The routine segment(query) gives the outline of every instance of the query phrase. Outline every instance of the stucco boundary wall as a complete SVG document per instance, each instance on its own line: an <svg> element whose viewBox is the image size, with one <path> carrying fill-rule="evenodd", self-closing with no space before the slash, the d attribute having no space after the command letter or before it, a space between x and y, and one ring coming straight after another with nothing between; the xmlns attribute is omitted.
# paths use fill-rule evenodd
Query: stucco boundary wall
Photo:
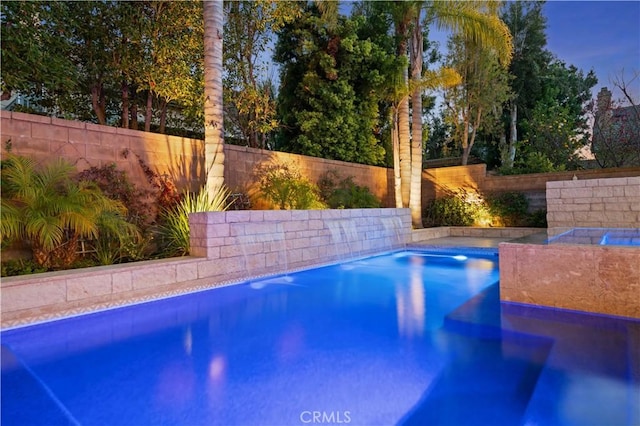
<svg viewBox="0 0 640 426"><path fill-rule="evenodd" d="M192 256L72 270L5 278L1 283L1 311L2 329L101 310L233 283L253 277L285 273L294 270L402 248L410 241L411 219L409 209L351 209L346 210L288 211L232 211L193 214L190 219L192 240Z"/></svg>
<svg viewBox="0 0 640 426"><path fill-rule="evenodd" d="M640 167L613 168L581 170L560 172L512 175L501 176L486 172L486 164L475 164L475 165L447 167L434 169L428 169L423 172L423 205L429 200L446 196L452 191L455 192L459 190L476 191L486 194L512 192L522 192L528 197L530 212L547 208L547 200L546 196L547 182L566 181L573 181L574 177L579 181L595 179L612 178L640 177Z"/></svg>
<svg viewBox="0 0 640 426"><path fill-rule="evenodd" d="M204 182L204 142L200 140L164 135L114 127L8 111L0 111L0 148L2 153L6 153L6 142L10 139L12 152L34 158L38 161L47 162L57 158L66 159L81 170L94 166L98 167L114 163L129 176L130 180L139 185L145 185L146 178L138 162L138 157L157 173L170 176L180 189L197 190ZM531 211L546 207L545 190L547 181L570 181L575 175L579 180L590 179L640 176L640 167L504 176L488 174L484 164L475 165L434 168L422 171L423 207L432 199L447 195L449 191L476 190L484 193L523 192L529 197ZM393 170L385 168L231 145L225 145L225 183L233 190L252 192L255 170L259 165L275 162L293 164L309 179L316 183L327 171L337 170L342 177L352 177L356 184L366 186L380 199L385 207L393 207Z"/></svg>
<svg viewBox="0 0 640 426"><path fill-rule="evenodd" d="M502 301L634 318L640 318L640 249L631 247L559 244L551 245L522 244L508 242L499 244L500 270L500 296Z"/></svg>
<svg viewBox="0 0 640 426"><path fill-rule="evenodd" d="M624 178L592 179L583 179L553 182L548 182L546 188L548 228L559 232L575 227L610 228L640 228L640 177L628 177Z"/></svg>
<svg viewBox="0 0 640 426"><path fill-rule="evenodd" d="M204 183L204 142L200 140L127 129L15 112L0 111L1 152L6 154L6 142L10 140L11 150L15 154L28 156L44 164L60 157L75 165L79 171L95 166L99 167L115 163L118 169L125 171L131 182L144 187L148 181L138 162L138 158L158 174L170 176L179 189L198 190ZM393 207L392 171L386 168L286 153L225 144L225 183L233 191L241 191L254 194L255 170L262 164L283 163L293 165L312 181L317 183L328 171L337 171L342 178L352 177L355 183L367 187L382 201L382 206Z"/></svg>

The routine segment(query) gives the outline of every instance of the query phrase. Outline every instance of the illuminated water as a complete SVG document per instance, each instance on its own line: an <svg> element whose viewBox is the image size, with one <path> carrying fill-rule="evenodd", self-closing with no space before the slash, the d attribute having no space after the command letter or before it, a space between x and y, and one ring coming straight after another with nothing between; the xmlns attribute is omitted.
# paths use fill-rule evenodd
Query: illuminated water
<svg viewBox="0 0 640 426"><path fill-rule="evenodd" d="M640 247L640 228L575 228L563 233L549 239L549 244L581 244L619 246L631 246Z"/></svg>
<svg viewBox="0 0 640 426"><path fill-rule="evenodd" d="M638 424L640 420L640 323L618 319L499 304L497 258L495 253L406 251L109 311L2 333L2 425L212 425L397 424L543 424Z"/></svg>

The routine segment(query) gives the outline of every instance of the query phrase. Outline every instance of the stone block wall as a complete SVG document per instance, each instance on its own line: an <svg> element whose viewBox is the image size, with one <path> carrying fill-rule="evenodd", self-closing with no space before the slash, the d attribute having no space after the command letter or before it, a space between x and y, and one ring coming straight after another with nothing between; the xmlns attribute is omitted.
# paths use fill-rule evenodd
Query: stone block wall
<svg viewBox="0 0 640 426"><path fill-rule="evenodd" d="M248 274L252 276L282 271L404 247L410 238L411 226L409 209L346 209L342 210L266 211L237 211L198 213L190 215L192 255L203 257L211 261L199 265L199 276L206 276Z"/></svg>
<svg viewBox="0 0 640 426"><path fill-rule="evenodd" d="M239 281L255 276L281 273L292 270L404 247L409 240L411 231L411 220L409 209L355 209L351 210L287 211L237 211L195 214L192 218L192 256L180 258L158 260L3 278L1 284L1 321L4 328L91 312L137 302L162 298Z"/></svg>
<svg viewBox="0 0 640 426"><path fill-rule="evenodd" d="M583 179L552 182L546 182L547 211L548 228L600 227L611 228L640 228L640 177L624 177L622 178L594 179Z"/></svg>

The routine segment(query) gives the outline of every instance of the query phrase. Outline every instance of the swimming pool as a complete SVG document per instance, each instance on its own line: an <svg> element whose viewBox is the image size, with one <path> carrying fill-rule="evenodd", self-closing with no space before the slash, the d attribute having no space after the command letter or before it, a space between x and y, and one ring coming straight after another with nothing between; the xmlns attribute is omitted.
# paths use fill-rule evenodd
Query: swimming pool
<svg viewBox="0 0 640 426"><path fill-rule="evenodd" d="M397 252L172 298L2 332L2 424L175 425L434 424L633 424L639 422L640 322L499 303L497 254L489 251L412 250Z"/></svg>

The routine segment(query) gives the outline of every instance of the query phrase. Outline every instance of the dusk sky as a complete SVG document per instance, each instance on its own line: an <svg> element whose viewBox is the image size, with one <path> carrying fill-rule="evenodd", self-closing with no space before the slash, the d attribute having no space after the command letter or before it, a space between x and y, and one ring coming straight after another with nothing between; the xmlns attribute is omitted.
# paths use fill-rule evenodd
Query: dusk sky
<svg viewBox="0 0 640 426"><path fill-rule="evenodd" d="M619 76L623 68L625 79L628 83L635 74L640 73L640 1L548 1L544 7L544 11L547 18L547 48L568 65L572 64L586 72L593 68L598 78L598 83L593 91L595 96L601 87L605 86L613 90L612 78ZM640 103L640 74L631 85L636 103ZM614 99L618 99L622 94L614 91Z"/></svg>
<svg viewBox="0 0 640 426"><path fill-rule="evenodd" d="M640 0L622 1L570 1L548 0L543 8L547 21L547 49L568 65L574 65L585 73L593 69L597 75L598 83L593 89L593 96L596 96L601 87L605 86L614 92L613 98L617 100L623 95L615 90L610 78L617 77L624 68L625 81L629 82L635 73L640 73ZM439 42L442 49L446 48L446 35L438 33L432 29L430 35L431 39ZM640 75L631 85L635 102L640 104ZM342 11L347 13L350 9L349 1L343 1Z"/></svg>

